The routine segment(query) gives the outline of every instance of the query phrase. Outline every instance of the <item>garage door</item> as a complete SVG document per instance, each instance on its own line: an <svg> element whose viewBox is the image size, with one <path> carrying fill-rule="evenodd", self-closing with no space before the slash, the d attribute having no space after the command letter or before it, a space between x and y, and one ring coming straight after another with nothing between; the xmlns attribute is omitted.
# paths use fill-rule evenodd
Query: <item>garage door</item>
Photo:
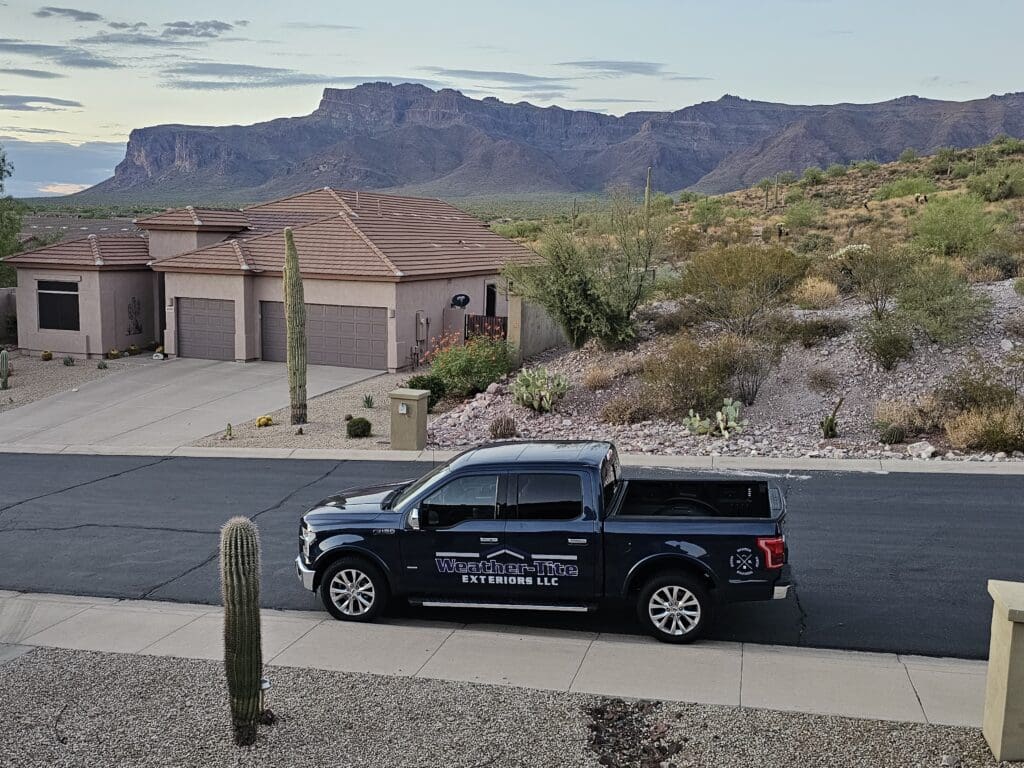
<svg viewBox="0 0 1024 768"><path fill-rule="evenodd" d="M176 305L178 343L177 352L179 357L227 360L235 360L235 317L233 301L195 298L177 298Z"/></svg>
<svg viewBox="0 0 1024 768"><path fill-rule="evenodd" d="M387 369L387 309L383 308L314 304L307 304L307 356L309 364L314 364L376 369ZM261 329L262 359L273 361L286 361L286 327L283 302L261 302Z"/></svg>

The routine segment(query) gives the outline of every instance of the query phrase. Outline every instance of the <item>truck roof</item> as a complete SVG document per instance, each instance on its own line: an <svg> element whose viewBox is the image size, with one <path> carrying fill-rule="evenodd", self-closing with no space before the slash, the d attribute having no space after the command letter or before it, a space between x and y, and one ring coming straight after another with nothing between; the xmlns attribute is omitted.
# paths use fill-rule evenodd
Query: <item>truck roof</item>
<svg viewBox="0 0 1024 768"><path fill-rule="evenodd" d="M451 461L451 468L470 466L521 463L567 464L593 466L597 467L613 448L613 444L605 441L542 440L544 441L512 441L487 444L478 448L468 450Z"/></svg>

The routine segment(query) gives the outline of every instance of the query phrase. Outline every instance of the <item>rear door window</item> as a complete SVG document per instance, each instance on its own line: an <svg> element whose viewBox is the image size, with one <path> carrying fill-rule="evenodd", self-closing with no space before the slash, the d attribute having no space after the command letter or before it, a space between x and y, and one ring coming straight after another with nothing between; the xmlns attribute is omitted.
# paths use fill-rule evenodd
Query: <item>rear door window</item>
<svg viewBox="0 0 1024 768"><path fill-rule="evenodd" d="M518 475L518 491L517 518L521 520L572 520L581 516L584 508L582 478L575 474L539 473L532 474L527 473Z"/></svg>

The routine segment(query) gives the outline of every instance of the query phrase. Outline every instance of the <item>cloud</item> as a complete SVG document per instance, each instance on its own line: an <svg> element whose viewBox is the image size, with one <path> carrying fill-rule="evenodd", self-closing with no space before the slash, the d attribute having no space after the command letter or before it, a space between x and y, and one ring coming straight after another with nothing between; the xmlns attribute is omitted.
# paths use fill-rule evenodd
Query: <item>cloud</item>
<svg viewBox="0 0 1024 768"><path fill-rule="evenodd" d="M972 81L964 79L954 79L941 75L933 75L920 80L921 85L929 86L950 87L954 87L970 85Z"/></svg>
<svg viewBox="0 0 1024 768"><path fill-rule="evenodd" d="M93 185L86 183L58 182L52 182L37 186L38 192L49 195L66 195L76 193L88 188Z"/></svg>
<svg viewBox="0 0 1024 768"><path fill-rule="evenodd" d="M72 42L87 45L99 44L104 45L165 47L190 45L218 38L225 33L235 29L235 25L222 21L211 20L207 21L180 21L165 23L162 30L159 34L149 31L150 27L144 22L129 23L121 22L112 22L108 26L117 31L111 32L98 32L90 36L77 38Z"/></svg>
<svg viewBox="0 0 1024 768"><path fill-rule="evenodd" d="M28 55L47 60L55 64L71 68L96 69L107 68L119 68L121 65L113 60L96 55L79 47L33 43L22 40L6 38L0 38L0 53Z"/></svg>
<svg viewBox="0 0 1024 768"><path fill-rule="evenodd" d="M124 30L137 31L148 28L149 24L145 22L136 22L132 23L128 22L109 22L108 26L113 29L120 30Z"/></svg>
<svg viewBox="0 0 1024 768"><path fill-rule="evenodd" d="M4 95L0 94L0 110L21 111L29 112L40 111L55 111L59 108L72 107L81 107L82 103L75 101L50 97L38 96Z"/></svg>
<svg viewBox="0 0 1024 768"><path fill-rule="evenodd" d="M592 72L600 76L609 77L619 77L635 75L654 76L660 76L665 75L663 63L634 60L582 60L578 61L559 62L555 65L575 68Z"/></svg>
<svg viewBox="0 0 1024 768"><path fill-rule="evenodd" d="M100 14L71 8L63 8L59 7L45 6L34 12L35 16L40 18L57 17L69 18L78 22L88 22L101 21L103 18Z"/></svg>
<svg viewBox="0 0 1024 768"><path fill-rule="evenodd" d="M62 74L48 71L33 69L5 68L0 68L0 74L6 74L16 76L26 77L36 79L54 79L66 77Z"/></svg>
<svg viewBox="0 0 1024 768"><path fill-rule="evenodd" d="M707 76L698 76L674 74L666 77L665 79L671 81L699 82L704 81L712 81L714 78Z"/></svg>
<svg viewBox="0 0 1024 768"><path fill-rule="evenodd" d="M369 82L413 83L435 88L445 86L438 81L404 77L360 76L336 76L302 72L291 69L219 62L187 62L167 69L164 73L167 79L163 83L165 87L187 90L207 90L214 91L271 88L310 85L357 85Z"/></svg>
<svg viewBox="0 0 1024 768"><path fill-rule="evenodd" d="M162 33L163 37L180 37L210 39L218 37L222 34L236 28L233 24L223 21L210 20L192 22L182 21L170 22L163 25L164 29Z"/></svg>
<svg viewBox="0 0 1024 768"><path fill-rule="evenodd" d="M442 76L459 79L470 79L491 82L505 83L520 86L532 86L555 83L561 83L561 78L531 75L517 72L484 70L454 69L430 66L432 67L420 67L425 71Z"/></svg>
<svg viewBox="0 0 1024 768"><path fill-rule="evenodd" d="M309 30L321 30L348 31L357 30L361 27L355 26L338 24L314 22L286 22L283 26L287 28Z"/></svg>
<svg viewBox="0 0 1024 768"><path fill-rule="evenodd" d="M119 31L117 32L99 32L89 36L74 39L73 42L88 45L147 46L165 47L178 45L180 41L141 31Z"/></svg>
<svg viewBox="0 0 1024 768"><path fill-rule="evenodd" d="M10 131L16 133L29 134L48 135L67 134L70 132L61 130L30 127L8 126L0 126L0 131ZM7 136L0 136L0 138L12 138Z"/></svg>
<svg viewBox="0 0 1024 768"><path fill-rule="evenodd" d="M638 103L654 103L655 100L647 99L612 98L611 98L595 98L591 99L574 99L573 103L592 104L612 104L619 103L623 104Z"/></svg>

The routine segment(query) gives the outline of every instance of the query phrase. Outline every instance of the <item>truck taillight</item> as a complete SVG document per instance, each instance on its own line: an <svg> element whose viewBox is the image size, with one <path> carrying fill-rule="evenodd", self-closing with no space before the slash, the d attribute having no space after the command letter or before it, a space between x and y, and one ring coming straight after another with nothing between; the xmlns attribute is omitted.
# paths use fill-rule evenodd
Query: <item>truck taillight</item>
<svg viewBox="0 0 1024 768"><path fill-rule="evenodd" d="M786 556L785 536L772 537L758 538L757 543L760 550L764 553L765 559L765 567L768 569L779 569L785 564Z"/></svg>

